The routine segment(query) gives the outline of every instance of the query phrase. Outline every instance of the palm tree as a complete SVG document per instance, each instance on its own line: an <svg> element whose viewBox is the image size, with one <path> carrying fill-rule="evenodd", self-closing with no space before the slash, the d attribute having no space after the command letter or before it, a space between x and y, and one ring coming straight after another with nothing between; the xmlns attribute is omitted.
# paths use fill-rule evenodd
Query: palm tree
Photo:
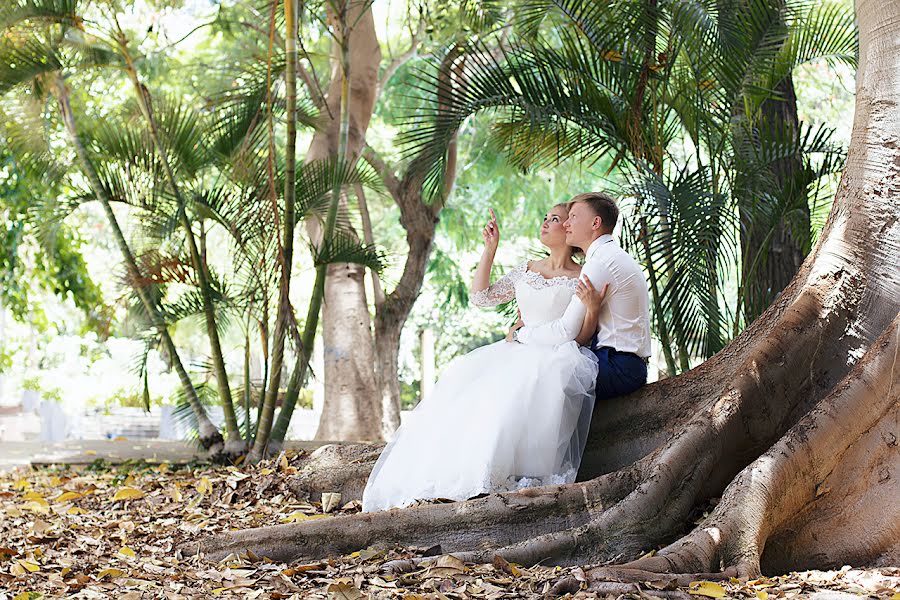
<svg viewBox="0 0 900 600"><path fill-rule="evenodd" d="M104 186L93 157L83 141L72 105L67 80L76 69L108 66L109 55L83 44L78 29L80 22L78 1L62 2L31 0L21 0L0 10L0 26L5 34L0 50L3 68L0 72L0 93L8 94L12 90L20 91L25 102L42 102L48 97L55 97L57 113L75 153L76 164L89 183L93 195L101 204L126 266L129 281L154 327L158 333L181 382L184 393L193 410L199 425L201 446L217 454L222 448L222 437L207 416L181 360L157 305L144 283L145 279L113 210L110 190Z"/></svg>
<svg viewBox="0 0 900 600"><path fill-rule="evenodd" d="M421 126L404 137L409 154L430 148L429 185L438 186L446 159L443 150L458 125L471 114L487 110L497 115L493 135L513 163L524 169L574 158L590 163L611 156L624 195L633 213L625 239L647 268L657 333L670 374L689 369L691 357L712 355L726 343L730 325L739 322L738 308L729 309L723 299L725 276L739 260L734 252L739 226L733 217L738 200L742 206L766 206L757 212L776 220L785 212L771 209L778 195L772 174L775 163L786 154L801 156L807 168L793 190L791 203L806 202L816 180L841 162L825 131L761 124L760 108L767 99L777 98L777 86L798 64L820 57L854 64L855 38L851 12L830 3L818 6L789 2L776 12L768 0L742 0L739 10L726 10L716 1L659 3L655 0L620 0L603 4L584 0L521 0L516 6L517 36L500 61L483 52L469 62L468 84L462 93L450 94L451 110L430 109L428 126ZM824 157L825 168L813 168L813 153ZM425 76L423 83L441 89L437 78ZM754 140L749 147L736 142L740 138ZM744 195L752 194L761 201L750 203Z"/></svg>
<svg viewBox="0 0 900 600"><path fill-rule="evenodd" d="M313 256L317 269L332 262L359 262L379 272L383 261L380 251L349 239L333 214L329 217L334 191L346 185L362 185L378 190L377 177L372 170L353 167L338 159L313 161L292 172L287 155L267 152L277 142L271 120L285 114L285 99L280 96L275 81L287 61L275 55L268 65L251 64L244 87L211 96L211 110L199 110L179 97L154 97L139 75L124 32L116 25L108 43L100 36L68 35L86 49L72 66L81 68L85 56L98 58L97 67L115 66L127 74L137 96L117 112L86 122L78 131L61 74L52 90L66 99L60 110L94 194L104 203L129 269L131 283L149 322L155 326L165 351L185 382L190 382L165 326L200 315L206 323L212 352L211 366L226 419L226 454L234 458L252 437L264 444L272 427L271 415L251 427L246 339L243 394L246 437L240 433L218 335L233 320L255 319L266 332L275 281L291 289L279 266L278 218L286 212L290 195L291 224L280 233L292 235L297 224L314 217L332 224ZM216 227L224 230L231 241L232 268L219 274L207 261L206 238ZM123 234L110 207L116 202L130 205L135 214L143 250L139 255ZM61 8L29 0L33 13L58 28L81 22L76 16L77 4ZM194 384L185 388L185 397L197 420L202 442L217 431L206 415ZM305 367L316 326L314 319L307 319L305 334L291 333L296 342L297 364ZM27 63L11 55L6 64L18 65L11 79L46 62L62 64L58 57L31 51L33 61ZM316 117L310 106L287 99L292 124L312 127ZM291 303L287 303L278 316L284 331L297 332ZM306 371L295 369L300 376L293 378L287 396L298 395ZM278 396L280 378L273 377L267 398ZM310 313L317 315L321 297L314 295ZM146 385L145 355L138 363ZM36 28L30 28L28 43L35 45Z"/></svg>
<svg viewBox="0 0 900 600"><path fill-rule="evenodd" d="M279 194L272 203L270 190L286 190L286 179L292 179L294 226L310 218L327 220L336 186L359 185L378 191L378 179L373 171L351 167L344 161L333 159L308 162L289 175L286 162L277 157L272 171L265 151L269 133L263 118L266 78L253 79L253 69L243 90L217 95L214 113L205 114L171 98L155 103L154 114L172 142L166 151L174 158L171 171L182 184L186 201L183 205L167 186L159 186L158 198L140 194L145 181L168 178L148 128L137 107L124 119L108 118L93 127L94 142L110 171L123 174L116 186L121 199L146 212L141 215L141 231L152 248L174 247L176 254L152 253L152 272L160 283L168 284L184 279L183 273L192 273L193 260L177 225L186 215L199 229L201 266L206 272L217 324L252 318L263 320L276 283L282 275L277 238L278 218L287 204ZM324 245L312 251L316 268L336 262L357 262L379 273L383 261L380 251L348 239L341 226L333 225ZM233 268L217 274L207 262L203 242L207 232L219 227L229 235ZM164 314L172 322L205 314L205 305L200 285L193 291L163 302ZM302 365L288 386L285 406L292 406L305 379L305 367L317 322L308 318L295 349L297 365ZM258 418L255 430L250 426L246 352L245 348L244 420L246 430L254 435L237 439L265 447L273 422ZM294 120L300 125L311 125L316 119L308 106L294 107ZM284 331L297 330L290 301L286 300ZM261 396L261 412L265 416L270 395ZM322 299L314 294L310 304L317 309ZM278 422L290 422L283 407ZM269 389L277 394L280 387L276 378ZM191 164L191 175L182 172L182 164Z"/></svg>

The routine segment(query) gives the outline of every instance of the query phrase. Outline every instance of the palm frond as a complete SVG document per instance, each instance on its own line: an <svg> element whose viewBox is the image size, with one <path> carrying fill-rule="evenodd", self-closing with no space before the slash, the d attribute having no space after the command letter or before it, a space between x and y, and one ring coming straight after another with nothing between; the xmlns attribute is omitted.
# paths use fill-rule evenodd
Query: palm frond
<svg viewBox="0 0 900 600"><path fill-rule="evenodd" d="M53 23L65 23L71 25L77 25L81 23L80 10L83 3L81 0L8 0L0 10L0 27L8 27L30 22Z"/></svg>
<svg viewBox="0 0 900 600"><path fill-rule="evenodd" d="M649 257L637 246L634 253L650 261L645 266L654 270L662 284L660 292L660 305L655 309L664 311L678 338L691 355L708 357L722 347L727 326L726 316L719 303L724 290L720 264L732 260L733 234L736 228L733 218L733 210L727 198L713 193L708 169L689 170L683 167L671 178L659 176L646 167L634 172L630 178L630 191L635 203L635 214L627 237L629 245L642 244L649 250Z"/></svg>
<svg viewBox="0 0 900 600"><path fill-rule="evenodd" d="M339 156L307 162L299 167L296 174L296 220L298 224L302 219L315 217L323 221L332 198L333 191L336 187L361 185L380 194L383 190L383 184L379 175L366 162L362 161L352 164Z"/></svg>
<svg viewBox="0 0 900 600"><path fill-rule="evenodd" d="M361 243L354 237L344 232L338 231L333 238L326 240L317 248L311 249L315 258L315 265L323 265L341 263L349 263L361 265L377 273L381 272L385 266L386 260L384 253L373 245L368 245Z"/></svg>
<svg viewBox="0 0 900 600"><path fill-rule="evenodd" d="M6 93L13 89L24 84L33 82L41 76L59 71L63 64L63 59L53 47L34 37L27 37L21 40L15 37L5 36L0 42L0 94Z"/></svg>

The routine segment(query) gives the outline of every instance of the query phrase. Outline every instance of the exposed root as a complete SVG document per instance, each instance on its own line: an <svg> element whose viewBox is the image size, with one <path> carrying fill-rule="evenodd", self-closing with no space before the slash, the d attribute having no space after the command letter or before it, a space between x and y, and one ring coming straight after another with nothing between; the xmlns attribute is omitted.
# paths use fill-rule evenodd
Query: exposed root
<svg viewBox="0 0 900 600"><path fill-rule="evenodd" d="M527 489L522 491L488 495L463 502L421 505L408 508L346 516L242 531L216 536L184 548L187 553L203 552L215 558L250 550L255 554L277 560L313 559L350 553L368 547L416 546L427 547L440 544L444 552L451 553L476 550L487 552L547 533L581 527L595 514L627 494L635 481L619 473L585 483Z"/></svg>
<svg viewBox="0 0 900 600"><path fill-rule="evenodd" d="M743 427L747 419L773 410L759 390L765 382L745 374L722 394L706 401L706 407L692 416L668 442L631 467L582 483L497 494L458 503L431 505L239 532L207 540L193 549L220 556L249 549L258 555L280 560L313 559L356 551L371 546L427 546L440 543L446 552L458 553L465 560L482 563L496 553L519 564L601 562L612 556L634 557L672 536L705 494L718 493L722 487L709 489L711 480L723 487L743 464L720 460L730 444L769 445L769 439L748 439ZM347 482L360 486L379 447L325 446L314 453L300 478L303 490L339 491L351 498L362 492L359 486L354 490ZM762 342L759 354L782 353L796 323L815 321L821 307L815 294L809 294L792 310L792 319ZM744 362L752 363L758 354L751 354ZM687 572L715 570L705 566ZM322 473L340 473L336 479ZM817 335L815 327L806 335ZM774 435L769 427L767 437Z"/></svg>
<svg viewBox="0 0 900 600"><path fill-rule="evenodd" d="M215 429L210 430L212 431L202 432L198 440L201 447L206 450L209 458L213 462L218 462L224 454L225 448L224 440L219 431Z"/></svg>
<svg viewBox="0 0 900 600"><path fill-rule="evenodd" d="M288 481L287 485L298 498L319 501L322 493L331 492L340 493L343 501L361 500L367 479L383 447L383 444L360 444L331 444L325 445L312 452L301 466L297 475Z"/></svg>
<svg viewBox="0 0 900 600"><path fill-rule="evenodd" d="M701 570L728 571L739 577L756 577L761 573L760 562L769 537L828 490L825 483L844 458L847 451L867 437L874 437L877 445L884 437L876 427L881 422L896 423L900 398L900 371L893 369L894 354L900 345L900 314L835 390L790 430L766 453L743 470L727 488L720 502L707 520L688 535L660 551L657 555L628 563L623 567L661 573L681 573ZM900 511L892 510L890 501L879 504L887 513L865 515L870 522L878 522L882 534L870 543L868 556L852 556L857 560L872 560L886 546L890 549L900 528ZM898 456L895 437L880 443L892 454L894 465ZM890 476L883 478L890 485L885 491L886 497L896 496L898 486ZM857 491L858 495L878 494L877 486L867 486ZM840 497L840 504L854 505L853 496ZM607 571L596 570L598 577Z"/></svg>
<svg viewBox="0 0 900 600"><path fill-rule="evenodd" d="M568 594L575 594L583 589L606 596L616 596L635 595L642 597L671 598L681 600L695 599L688 593L675 589L659 589L649 586L644 586L636 582L626 582L604 581L593 582L588 586L572 575L561 579L552 586L547 595L551 597L559 597Z"/></svg>

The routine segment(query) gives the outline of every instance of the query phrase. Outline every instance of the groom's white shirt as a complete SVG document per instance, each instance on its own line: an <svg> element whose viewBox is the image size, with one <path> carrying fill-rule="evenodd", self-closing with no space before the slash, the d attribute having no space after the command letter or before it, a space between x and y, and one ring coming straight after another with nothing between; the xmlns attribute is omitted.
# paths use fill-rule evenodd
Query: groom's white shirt
<svg viewBox="0 0 900 600"><path fill-rule="evenodd" d="M605 234L598 238L589 246L581 273L587 276L595 289L600 290L609 282L606 299L600 311L597 347L609 346L620 352L630 352L644 358L651 355L650 336L649 296L647 283L639 264L619 246L611 235ZM565 312L559 319L534 326L525 326L519 329L517 338L521 343L548 345L560 344L575 339L580 331L586 310L583 304L577 296L573 296Z"/></svg>

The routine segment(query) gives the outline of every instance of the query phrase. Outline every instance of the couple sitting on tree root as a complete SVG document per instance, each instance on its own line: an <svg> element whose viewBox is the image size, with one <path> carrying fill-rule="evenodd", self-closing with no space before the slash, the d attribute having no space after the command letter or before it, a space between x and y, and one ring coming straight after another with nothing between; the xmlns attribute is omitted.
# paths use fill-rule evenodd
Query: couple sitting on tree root
<svg viewBox="0 0 900 600"><path fill-rule="evenodd" d="M463 500L480 494L543 485L572 483L575 479L587 437L594 402L633 392L646 383L650 343L649 300L647 285L639 264L618 245L612 236L619 214L615 201L605 193L586 193L549 209L540 228L540 240L551 252L544 260L526 261L491 285L490 274L499 239L499 228L493 210L483 233L485 248L474 276L472 302L486 308L516 299L520 317L503 341L482 347L450 362L431 395L414 409L383 451L373 469L363 494L363 510L367 512L407 506L419 500L441 498ZM575 263L572 256L585 248L584 266Z"/></svg>

